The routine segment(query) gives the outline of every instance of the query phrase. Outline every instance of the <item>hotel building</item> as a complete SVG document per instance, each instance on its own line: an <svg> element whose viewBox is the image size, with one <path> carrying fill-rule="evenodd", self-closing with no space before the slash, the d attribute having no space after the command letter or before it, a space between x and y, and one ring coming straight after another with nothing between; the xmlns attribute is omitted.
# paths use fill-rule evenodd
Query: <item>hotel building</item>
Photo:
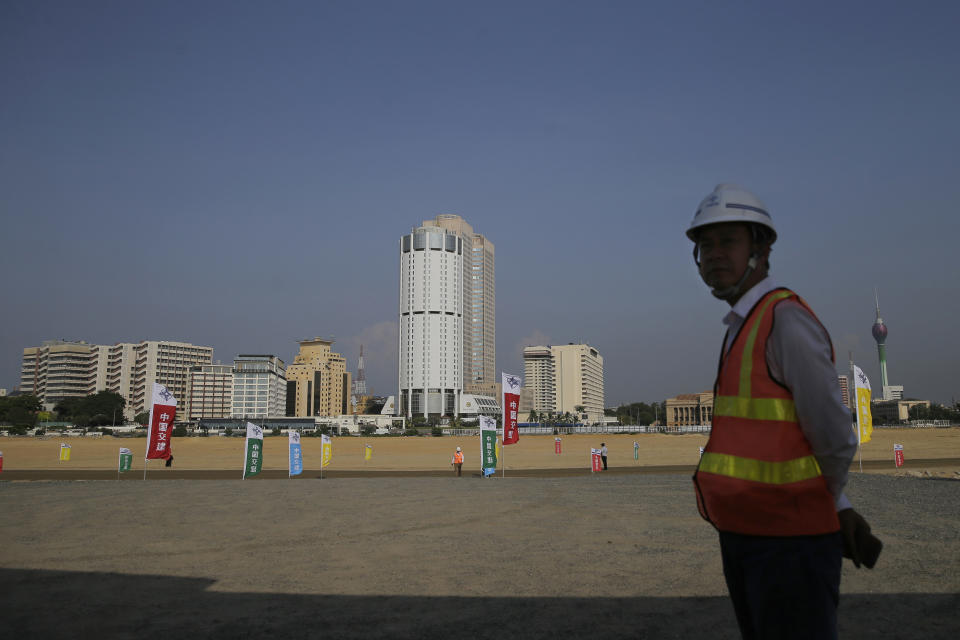
<svg viewBox="0 0 960 640"><path fill-rule="evenodd" d="M188 390L182 409L178 409L179 417L184 420L196 421L202 418L229 418L231 409L233 378L232 366L219 364L204 364L191 367L188 380Z"/></svg>
<svg viewBox="0 0 960 640"><path fill-rule="evenodd" d="M285 375L287 383L285 414L291 417L333 416L348 414L350 405L351 375L347 370L345 357L331 351L333 341L320 338L309 340L299 341L300 349L293 362L286 370Z"/></svg>
<svg viewBox="0 0 960 640"><path fill-rule="evenodd" d="M464 254L470 246L462 234L426 223L400 239L399 367L398 378L399 414L407 416L454 416L459 414L464 378Z"/></svg>
<svg viewBox="0 0 960 640"><path fill-rule="evenodd" d="M286 415L287 383L285 362L274 355L241 354L234 360L233 371L233 387L231 415L238 418L261 419L268 417L277 417Z"/></svg>
<svg viewBox="0 0 960 640"><path fill-rule="evenodd" d="M586 344L571 344L565 345L525 347L523 355L526 393L522 394L529 404L521 403L520 413L525 420L531 408L539 413L563 414L568 412L577 416L578 420L595 423L604 421L604 378L603 359L597 350Z"/></svg>
<svg viewBox="0 0 960 640"><path fill-rule="evenodd" d="M133 346L134 364L131 379L131 397L127 399L127 406L132 409L133 415L149 411L154 383L162 384L177 398L179 406L183 406L187 399L188 384L191 368L199 365L212 364L213 348L180 342L164 341L143 341ZM178 416L187 419L187 415L178 409Z"/></svg>
<svg viewBox="0 0 960 640"><path fill-rule="evenodd" d="M51 340L43 342L39 347L23 348L20 387L22 393L36 395L49 410L63 399L71 397L82 397L100 390L95 388L90 389L91 371L91 364L99 361L94 354L95 345L80 341Z"/></svg>

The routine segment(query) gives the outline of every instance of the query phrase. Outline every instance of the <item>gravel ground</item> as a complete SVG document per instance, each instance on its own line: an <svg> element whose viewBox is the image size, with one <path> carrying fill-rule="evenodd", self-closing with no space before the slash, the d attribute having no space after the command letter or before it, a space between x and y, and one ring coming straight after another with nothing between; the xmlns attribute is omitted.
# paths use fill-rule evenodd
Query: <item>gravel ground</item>
<svg viewBox="0 0 960 640"><path fill-rule="evenodd" d="M107 638L214 637L446 638L450 636L548 638L600 635L617 638L738 638L722 577L715 532L698 517L688 475L616 475L589 477L523 478L342 478L292 481L168 480L163 482L57 481L0 483L0 593L0 633L4 637L103 637ZM886 545L875 571L859 570L845 562L840 613L842 638L960 638L960 481L851 474L848 495Z"/></svg>

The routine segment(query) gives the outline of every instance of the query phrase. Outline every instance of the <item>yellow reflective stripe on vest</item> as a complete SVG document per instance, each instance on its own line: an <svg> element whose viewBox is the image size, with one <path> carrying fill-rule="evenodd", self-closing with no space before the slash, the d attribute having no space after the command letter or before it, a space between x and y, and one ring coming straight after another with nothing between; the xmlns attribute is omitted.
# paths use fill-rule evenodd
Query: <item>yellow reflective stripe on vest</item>
<svg viewBox="0 0 960 640"><path fill-rule="evenodd" d="M760 325L764 316L771 304L790 296L793 292L786 290L780 290L769 296L757 314L752 325L744 346L741 358L740 382L738 395L743 398L749 398L751 394L751 380L753 361L753 352Z"/></svg>
<svg viewBox="0 0 960 640"><path fill-rule="evenodd" d="M766 398L756 398L732 396L716 396L714 402L714 416L718 416L762 420L798 422L794 403L792 399Z"/></svg>
<svg viewBox="0 0 960 640"><path fill-rule="evenodd" d="M812 455L781 462L769 462L726 454L710 452L704 452L697 470L739 479L769 484L784 484L797 482L821 476L821 470L814 456Z"/></svg>

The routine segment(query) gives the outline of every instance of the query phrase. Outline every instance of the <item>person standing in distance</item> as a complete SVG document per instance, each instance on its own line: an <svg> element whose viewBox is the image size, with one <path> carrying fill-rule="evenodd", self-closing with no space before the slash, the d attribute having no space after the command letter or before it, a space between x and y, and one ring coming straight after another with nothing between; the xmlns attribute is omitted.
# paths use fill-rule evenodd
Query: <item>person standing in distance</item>
<svg viewBox="0 0 960 640"><path fill-rule="evenodd" d="M843 491L856 446L849 410L842 404L830 337L807 304L793 291L778 286L768 274L770 250L778 236L766 207L750 192L736 185L720 184L702 201L686 234L694 243L693 255L702 278L715 297L730 304L715 386L711 434L693 479L700 514L718 530L724 574L743 639L836 638L842 556L873 566L880 542L869 535L869 525L852 508Z"/></svg>
<svg viewBox="0 0 960 640"><path fill-rule="evenodd" d="M464 456L461 447L457 446L451 462L451 466L453 466L458 477L462 476L462 467L464 460Z"/></svg>
<svg viewBox="0 0 960 640"><path fill-rule="evenodd" d="M605 443L601 443L601 457L603 465L603 470L607 470L608 466L607 465L607 455L608 451L607 447Z"/></svg>

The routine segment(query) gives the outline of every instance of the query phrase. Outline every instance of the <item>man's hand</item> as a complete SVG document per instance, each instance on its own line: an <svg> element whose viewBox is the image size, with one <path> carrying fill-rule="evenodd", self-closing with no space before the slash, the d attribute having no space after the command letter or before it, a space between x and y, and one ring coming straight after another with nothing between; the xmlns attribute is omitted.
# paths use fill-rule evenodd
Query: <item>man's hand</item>
<svg viewBox="0 0 960 640"><path fill-rule="evenodd" d="M882 542L870 533L871 527L862 516L852 509L846 509L838 512L844 549L842 554L852 560L858 569L863 564L868 568L873 568L882 549Z"/></svg>

